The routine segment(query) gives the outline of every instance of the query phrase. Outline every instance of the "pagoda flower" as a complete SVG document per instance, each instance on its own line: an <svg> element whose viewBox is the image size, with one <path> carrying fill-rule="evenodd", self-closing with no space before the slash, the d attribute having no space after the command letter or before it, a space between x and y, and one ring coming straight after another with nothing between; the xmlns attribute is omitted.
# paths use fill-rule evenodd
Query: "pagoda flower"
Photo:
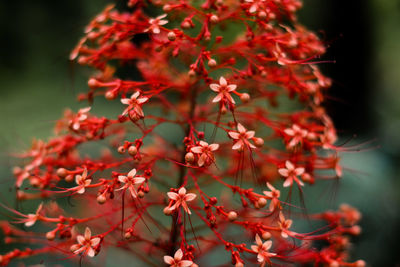
<svg viewBox="0 0 400 267"><path fill-rule="evenodd" d="M122 115L126 115L130 110L132 110L136 113L139 118L143 118L144 116L143 109L142 111L141 105L146 102L148 101L148 97L138 97L140 96L140 92L138 91L133 94L132 94L130 98L123 98L121 99L121 103L129 106L123 111Z"/></svg>
<svg viewBox="0 0 400 267"><path fill-rule="evenodd" d="M279 220L278 224L281 230L281 235L283 238L287 238L288 236L288 231L290 234L290 231L288 230L291 226L293 222L292 220L288 219L286 220L282 212L280 212L279 215Z"/></svg>
<svg viewBox="0 0 400 267"><path fill-rule="evenodd" d="M232 131L228 132L228 134L232 139L236 140L234 145L232 147L233 150L243 150L244 146L248 146L251 148L257 148L247 140L254 138L255 132L256 131L247 131L247 130L242 124L238 123L237 126L238 132Z"/></svg>
<svg viewBox="0 0 400 267"><path fill-rule="evenodd" d="M85 191L85 187L89 186L91 183L91 179L87 177L87 171L86 167L85 167L81 175L79 174L75 176L75 181L78 186L74 187L73 189L77 191L78 194L83 194Z"/></svg>
<svg viewBox="0 0 400 267"><path fill-rule="evenodd" d="M228 84L225 78L221 76L219 80L219 84L210 84L210 89L218 93L214 98L212 101L214 103L219 102L222 100L226 100L231 103L234 104L236 103L230 94L230 92L236 91L237 85L233 84Z"/></svg>
<svg viewBox="0 0 400 267"><path fill-rule="evenodd" d="M87 226L84 233L84 237L83 235L79 235L77 236L77 240L78 244L75 244L71 246L70 250L75 254L83 253L83 255L87 255L86 254L90 257L94 257L96 252L95 249L99 244L102 238L98 237L92 237L91 235L91 231Z"/></svg>
<svg viewBox="0 0 400 267"><path fill-rule="evenodd" d="M188 267L193 266L193 262L189 260L182 260L183 256L183 253L181 249L179 249L175 252L174 257L168 256L164 256L164 262L170 266L171 267Z"/></svg>
<svg viewBox="0 0 400 267"><path fill-rule="evenodd" d="M292 138L288 144L287 146L288 148L292 148L296 146L297 144L301 144L302 143L304 138L307 138L308 134L308 131L299 127L297 124L293 124L291 128L288 128L284 130L284 133L287 135L292 137Z"/></svg>
<svg viewBox="0 0 400 267"><path fill-rule="evenodd" d="M198 165L201 167L202 166L206 163L206 165L208 165L207 163L209 163L214 162L214 158L213 151L215 151L219 148L219 144L210 144L210 146L207 142L201 141L199 142L200 146L196 146L191 148L191 151L196 154L200 154L198 161Z"/></svg>
<svg viewBox="0 0 400 267"><path fill-rule="evenodd" d="M122 175L118 176L118 180L124 184L121 188L117 189L116 190L116 191L128 189L133 198L135 198L137 197L137 193L135 187L136 184L142 184L146 179L147 178L136 176L137 170L134 168L125 176Z"/></svg>
<svg viewBox="0 0 400 267"><path fill-rule="evenodd" d="M27 218L26 219L22 219L21 221L26 227L30 227L34 225L35 224L37 220L39 220L41 216L40 213L42 211L43 207L43 203L41 203L38 207L35 213L36 214L32 214L22 215Z"/></svg>
<svg viewBox="0 0 400 267"><path fill-rule="evenodd" d="M263 242L258 234L257 233L255 239L256 245L252 245L251 248L254 252L258 253L257 255L257 259L260 264L261 262L261 266L266 266L264 265L268 262L270 262L269 258L274 256L277 254L269 252L269 248L270 249L272 245L272 241L270 240Z"/></svg>
<svg viewBox="0 0 400 267"><path fill-rule="evenodd" d="M149 21L150 27L145 30L144 32L147 32L151 30L153 33L154 34L159 34L160 32L160 26L164 25L168 23L168 20L163 20L167 15L168 14L164 14L159 16L158 17L149 19Z"/></svg>
<svg viewBox="0 0 400 267"><path fill-rule="evenodd" d="M73 130L79 130L81 125L81 122L85 121L88 117L88 112L90 111L91 107L88 107L80 109L75 117L75 118L70 121L70 125L71 125Z"/></svg>
<svg viewBox="0 0 400 267"><path fill-rule="evenodd" d="M195 199L197 194L191 193L186 194L186 189L183 187L181 187L178 192L178 193L173 192L169 192L167 193L168 197L172 200L172 203L169 203L173 205L168 208L169 211L173 211L178 209L181 205L183 208L186 213L191 214L191 212L188 207L187 202L189 202Z"/></svg>
<svg viewBox="0 0 400 267"><path fill-rule="evenodd" d="M291 162L287 160L285 163L285 168L282 168L278 169L279 174L284 177L286 177L286 178L283 185L285 187L292 186L294 180L298 185L303 186L304 186L304 183L296 176L298 176L302 175L305 171L306 170L302 167L300 167L296 168Z"/></svg>
<svg viewBox="0 0 400 267"><path fill-rule="evenodd" d="M274 211L275 209L279 207L280 203L279 199L280 195L280 191L278 190L274 187L268 182L267 183L267 187L272 191L263 191L264 195L271 199L270 206L269 204L269 209L270 211Z"/></svg>

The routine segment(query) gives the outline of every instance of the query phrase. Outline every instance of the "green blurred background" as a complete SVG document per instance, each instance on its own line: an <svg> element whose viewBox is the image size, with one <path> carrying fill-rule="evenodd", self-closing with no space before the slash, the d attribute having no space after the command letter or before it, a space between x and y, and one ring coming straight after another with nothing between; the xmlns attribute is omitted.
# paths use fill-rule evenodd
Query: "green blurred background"
<svg viewBox="0 0 400 267"><path fill-rule="evenodd" d="M368 147L380 147L365 151L343 154L342 164L347 168L334 205L326 203L329 209L344 201L358 207L363 212L363 234L355 239L353 253L355 259L363 258L372 266L400 266L400 247L398 243L400 221L399 204L400 184L396 174L400 171L399 163L400 151L400 70L400 1L392 0L304 0L304 8L299 15L299 20L318 34L330 48L322 60L333 60L337 63L326 63L321 66L325 73L334 79L334 87L330 90L327 107L345 141L356 135L352 143L362 143L376 138L376 142ZM37 1L0 1L0 138L1 202L13 205L13 181L11 170L14 161L10 154L28 148L33 137L46 138L51 135L54 122L59 118L66 107L76 110L86 104L76 102L76 93L86 90L86 79L91 71L68 62L68 54L83 34L83 28L93 16L100 12L109 1L103 0L81 0ZM307 201L313 203L318 195L309 195ZM0 253L10 249L2 243ZM119 1L118 5L123 6L123 1Z"/></svg>

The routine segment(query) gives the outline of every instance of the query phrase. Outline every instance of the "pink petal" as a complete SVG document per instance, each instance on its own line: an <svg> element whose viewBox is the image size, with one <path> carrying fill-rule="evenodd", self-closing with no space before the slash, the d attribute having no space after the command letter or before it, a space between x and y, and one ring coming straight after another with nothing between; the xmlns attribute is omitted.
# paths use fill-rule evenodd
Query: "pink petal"
<svg viewBox="0 0 400 267"><path fill-rule="evenodd" d="M209 146L210 150L213 151L217 150L219 148L219 144L212 144L210 145Z"/></svg>
<svg viewBox="0 0 400 267"><path fill-rule="evenodd" d="M146 97L142 97L138 99L137 102L138 104L142 104L148 101L148 98Z"/></svg>
<svg viewBox="0 0 400 267"><path fill-rule="evenodd" d="M89 227L86 227L85 229L84 236L86 240L90 240L91 236L91 231Z"/></svg>
<svg viewBox="0 0 400 267"><path fill-rule="evenodd" d="M163 14L155 18L158 19L162 19L166 17L167 15L168 14Z"/></svg>
<svg viewBox="0 0 400 267"><path fill-rule="evenodd" d="M269 240L269 241L264 242L262 246L263 250L267 251L268 250L270 249L272 245L272 241Z"/></svg>
<svg viewBox="0 0 400 267"><path fill-rule="evenodd" d="M195 195L197 194L192 193L188 193L187 195L186 193L184 200L189 202L190 201L194 200L197 196Z"/></svg>
<svg viewBox="0 0 400 267"><path fill-rule="evenodd" d="M125 176L118 176L118 180L123 183L127 183L128 182L128 178Z"/></svg>
<svg viewBox="0 0 400 267"><path fill-rule="evenodd" d="M285 133L288 135L293 136L294 136L295 133L294 133L293 129L287 128L289 129L285 129L284 132Z"/></svg>
<svg viewBox="0 0 400 267"><path fill-rule="evenodd" d="M84 245L84 244L86 240L85 240L84 236L80 235L78 235L77 238L77 240L80 245Z"/></svg>
<svg viewBox="0 0 400 267"><path fill-rule="evenodd" d="M279 171L278 172L281 176L288 177L289 173L290 172L286 169L282 168L277 170Z"/></svg>
<svg viewBox="0 0 400 267"><path fill-rule="evenodd" d="M258 234L256 234L255 239L256 244L260 246L261 245L263 244L261 239Z"/></svg>
<svg viewBox="0 0 400 267"><path fill-rule="evenodd" d="M182 259L183 255L183 253L181 249L179 249L175 252L174 256L174 260L176 261L180 261Z"/></svg>
<svg viewBox="0 0 400 267"><path fill-rule="evenodd" d="M141 92L137 91L131 95L130 99L137 99L139 97L140 93Z"/></svg>
<svg viewBox="0 0 400 267"><path fill-rule="evenodd" d="M238 123L237 128L240 134L241 133L245 133L246 132L246 128L240 123Z"/></svg>
<svg viewBox="0 0 400 267"><path fill-rule="evenodd" d="M219 92L220 86L221 85L215 84L210 84L211 91L212 90L216 92Z"/></svg>
<svg viewBox="0 0 400 267"><path fill-rule="evenodd" d="M232 147L233 150L235 150L239 149L243 147L243 142L244 141L240 140L236 142Z"/></svg>
<svg viewBox="0 0 400 267"><path fill-rule="evenodd" d="M215 97L214 98L212 101L214 103L221 101L223 95L224 94L220 93Z"/></svg>
<svg viewBox="0 0 400 267"><path fill-rule="evenodd" d="M133 183L135 184L139 184L143 183L146 179L143 177L136 177L133 179Z"/></svg>
<svg viewBox="0 0 400 267"><path fill-rule="evenodd" d="M286 168L290 171L290 170L294 170L295 168L295 167L290 161L286 161L285 164Z"/></svg>
<svg viewBox="0 0 400 267"><path fill-rule="evenodd" d="M133 178L136 174L136 169L135 168L130 171L129 172L127 176L130 178Z"/></svg>
<svg viewBox="0 0 400 267"><path fill-rule="evenodd" d="M90 246L87 250L87 255L90 257L94 257L95 255L95 250L91 247Z"/></svg>
<svg viewBox="0 0 400 267"><path fill-rule="evenodd" d="M132 197L135 198L137 197L137 195L136 191L133 186L130 186L129 189L129 191Z"/></svg>
<svg viewBox="0 0 400 267"><path fill-rule="evenodd" d="M181 196L186 194L186 189L183 187L181 187L178 192L179 196L180 194Z"/></svg>
<svg viewBox="0 0 400 267"><path fill-rule="evenodd" d="M226 86L227 84L227 82L225 78L221 76L219 80L220 85L222 86Z"/></svg>
<svg viewBox="0 0 400 267"><path fill-rule="evenodd" d="M245 135L246 138L249 139L253 138L255 135L255 131L247 131Z"/></svg>
<svg viewBox="0 0 400 267"><path fill-rule="evenodd" d="M234 104L236 103L232 97L229 93L224 93L224 95L228 100L230 102Z"/></svg>
<svg viewBox="0 0 400 267"><path fill-rule="evenodd" d="M90 243L92 247L94 247L98 245L100 243L101 239L98 237L94 237L96 238L92 238Z"/></svg>
<svg viewBox="0 0 400 267"><path fill-rule="evenodd" d="M232 138L235 139L239 139L240 135L239 133L235 132L231 132L233 131L229 132L228 131L228 135Z"/></svg>
<svg viewBox="0 0 400 267"><path fill-rule="evenodd" d="M296 175L300 175L304 173L305 171L306 170L302 167L297 168L295 169L295 173Z"/></svg>
<svg viewBox="0 0 400 267"><path fill-rule="evenodd" d="M160 20L158 23L158 25L162 26L163 25L167 24L168 22L168 20Z"/></svg>
<svg viewBox="0 0 400 267"><path fill-rule="evenodd" d="M283 185L283 187L287 187L292 185L293 181L291 180L294 180L290 177L286 179Z"/></svg>
<svg viewBox="0 0 400 267"><path fill-rule="evenodd" d="M192 152L197 154L202 153L203 149L203 147L199 146L195 146L197 147L192 147L191 150Z"/></svg>
<svg viewBox="0 0 400 267"><path fill-rule="evenodd" d="M199 142L202 147L208 147L208 143L204 141L201 141Z"/></svg>
<svg viewBox="0 0 400 267"><path fill-rule="evenodd" d="M131 100L127 98L124 98L120 100L122 104L129 105L131 102Z"/></svg>
<svg viewBox="0 0 400 267"><path fill-rule="evenodd" d="M204 164L207 158L207 155L203 153L199 158L198 163L199 167L202 167Z"/></svg>
<svg viewBox="0 0 400 267"><path fill-rule="evenodd" d="M170 256L164 256L164 262L167 264L171 265L175 263L174 259Z"/></svg>
<svg viewBox="0 0 400 267"><path fill-rule="evenodd" d="M232 91L236 90L237 86L238 85L232 84L227 86L228 90L228 92L232 92Z"/></svg>
<svg viewBox="0 0 400 267"><path fill-rule="evenodd" d="M177 193L173 192L167 192L168 197L173 200L177 200L179 196Z"/></svg>
<svg viewBox="0 0 400 267"><path fill-rule="evenodd" d="M169 265L171 266L172 265L175 263L174 259L170 256L164 256L164 262Z"/></svg>

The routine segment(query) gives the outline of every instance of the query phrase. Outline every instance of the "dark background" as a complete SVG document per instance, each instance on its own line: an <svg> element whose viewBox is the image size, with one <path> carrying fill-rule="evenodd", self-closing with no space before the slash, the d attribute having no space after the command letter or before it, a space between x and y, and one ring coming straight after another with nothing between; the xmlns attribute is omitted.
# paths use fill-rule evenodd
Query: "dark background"
<svg viewBox="0 0 400 267"><path fill-rule="evenodd" d="M363 235L355 240L354 257L364 259L372 266L394 266L400 263L398 240L399 234L399 202L400 183L395 174L400 170L398 165L400 153L400 73L399 69L400 55L400 2L395 0L305 0L303 9L299 15L299 20L318 34L329 48L322 60L336 62L321 64L323 71L334 80L326 106L344 140L354 139L351 143L358 144L376 139L368 149L344 154L345 176L337 202L349 202L363 211ZM68 54L83 34L83 28L93 16L100 12L109 1L103 0L33 1L22 0L18 1L1 1L0 6L0 141L1 153L0 164L2 187L1 202L11 202L13 181L10 171L13 164L10 153L29 147L32 137L45 138L51 135L54 121L60 117L65 106L75 109L83 106L75 101L76 92L85 90L86 78L91 71L67 62ZM0 251L6 251L8 247L2 246Z"/></svg>

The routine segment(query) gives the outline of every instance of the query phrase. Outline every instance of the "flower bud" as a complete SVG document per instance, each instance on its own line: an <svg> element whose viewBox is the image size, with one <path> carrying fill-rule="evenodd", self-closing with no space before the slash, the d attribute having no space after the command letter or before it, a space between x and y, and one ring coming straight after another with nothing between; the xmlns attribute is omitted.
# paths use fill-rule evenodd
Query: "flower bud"
<svg viewBox="0 0 400 267"><path fill-rule="evenodd" d="M55 232L54 231L50 231L46 233L46 239L50 241L51 241L55 239Z"/></svg>
<svg viewBox="0 0 400 267"><path fill-rule="evenodd" d="M102 194L97 197L97 202L100 204L104 204L106 201L107 200L104 194Z"/></svg>
<svg viewBox="0 0 400 267"><path fill-rule="evenodd" d="M257 203L259 207L259 208L263 208L267 203L267 200L264 198L259 198L257 202Z"/></svg>
<svg viewBox="0 0 400 267"><path fill-rule="evenodd" d="M254 144L258 147L262 147L264 143L264 140L261 138L255 138L254 140Z"/></svg>
<svg viewBox="0 0 400 267"><path fill-rule="evenodd" d="M194 154L192 152L188 152L187 154L186 152L185 158L186 162L191 163L194 161Z"/></svg>
<svg viewBox="0 0 400 267"><path fill-rule="evenodd" d="M250 95L246 93L242 93L244 94L241 94L240 99L243 103L245 103L249 102L250 98Z"/></svg>
<svg viewBox="0 0 400 267"><path fill-rule="evenodd" d="M262 233L262 238L265 240L269 240L271 237L271 233L267 231L266 231Z"/></svg>
<svg viewBox="0 0 400 267"><path fill-rule="evenodd" d="M68 171L64 168L61 168L57 169L57 174L60 178L64 178L68 175Z"/></svg>
<svg viewBox="0 0 400 267"><path fill-rule="evenodd" d="M123 154L127 151L126 150L123 146L119 146L118 149L118 153Z"/></svg>
<svg viewBox="0 0 400 267"><path fill-rule="evenodd" d="M137 150L136 146L130 146L128 149L128 151L129 155L134 156L136 155L138 151Z"/></svg>
<svg viewBox="0 0 400 267"><path fill-rule="evenodd" d="M208 62L208 66L211 68L213 68L217 66L217 62L213 59L210 59Z"/></svg>
<svg viewBox="0 0 400 267"><path fill-rule="evenodd" d="M234 211L230 211L228 214L228 219L232 222L236 220L238 216L236 212Z"/></svg>
<svg viewBox="0 0 400 267"><path fill-rule="evenodd" d="M215 24L219 22L219 19L217 15L213 14L210 18L210 22Z"/></svg>
<svg viewBox="0 0 400 267"><path fill-rule="evenodd" d="M174 41L176 38L176 34L172 31L170 31L167 36L169 41Z"/></svg>

